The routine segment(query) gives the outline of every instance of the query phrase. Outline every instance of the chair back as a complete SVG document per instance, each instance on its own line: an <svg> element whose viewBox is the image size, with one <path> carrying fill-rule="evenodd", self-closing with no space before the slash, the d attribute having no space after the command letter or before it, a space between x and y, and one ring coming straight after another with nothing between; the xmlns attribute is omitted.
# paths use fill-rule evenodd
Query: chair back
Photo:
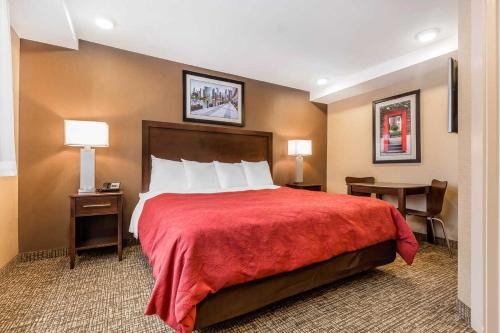
<svg viewBox="0 0 500 333"><path fill-rule="evenodd" d="M375 178L373 177L346 177L345 179L346 185L348 185L354 183L359 183L374 184L375 182ZM351 195L369 197L371 197L371 194L369 193L351 192Z"/></svg>
<svg viewBox="0 0 500 333"><path fill-rule="evenodd" d="M443 207L444 199L447 187L447 181L440 181L433 178L431 185L429 193L427 195L427 212L432 214L433 216L437 215L441 213Z"/></svg>

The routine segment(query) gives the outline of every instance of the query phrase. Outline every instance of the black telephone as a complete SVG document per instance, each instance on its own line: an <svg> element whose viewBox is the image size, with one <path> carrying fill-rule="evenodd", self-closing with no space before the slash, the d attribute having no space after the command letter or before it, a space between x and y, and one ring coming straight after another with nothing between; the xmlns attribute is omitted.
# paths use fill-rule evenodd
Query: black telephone
<svg viewBox="0 0 500 333"><path fill-rule="evenodd" d="M102 185L102 188L96 190L99 192L116 192L120 191L120 182L107 182Z"/></svg>

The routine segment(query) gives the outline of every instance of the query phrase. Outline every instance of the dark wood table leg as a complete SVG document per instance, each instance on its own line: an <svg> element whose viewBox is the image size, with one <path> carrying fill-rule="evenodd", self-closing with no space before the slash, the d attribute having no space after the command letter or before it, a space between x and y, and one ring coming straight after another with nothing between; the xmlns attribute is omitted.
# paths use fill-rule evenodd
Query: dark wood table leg
<svg viewBox="0 0 500 333"><path fill-rule="evenodd" d="M405 219L406 219L406 194L405 189L400 188L399 190L398 188L398 209Z"/></svg>
<svg viewBox="0 0 500 333"><path fill-rule="evenodd" d="M376 198L382 200L383 199L383 195L378 193L376 193Z"/></svg>
<svg viewBox="0 0 500 333"><path fill-rule="evenodd" d="M351 185L347 185L347 194L350 195L352 194L352 186Z"/></svg>
<svg viewBox="0 0 500 333"><path fill-rule="evenodd" d="M427 222L427 242L431 244L434 244L435 242L435 236L431 225L432 221L428 219L426 222Z"/></svg>

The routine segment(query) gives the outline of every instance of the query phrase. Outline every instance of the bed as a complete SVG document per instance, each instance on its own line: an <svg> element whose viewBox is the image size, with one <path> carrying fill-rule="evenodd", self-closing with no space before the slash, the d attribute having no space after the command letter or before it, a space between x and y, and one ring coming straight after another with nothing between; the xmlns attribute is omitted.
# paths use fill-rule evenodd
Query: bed
<svg viewBox="0 0 500 333"><path fill-rule="evenodd" d="M395 208L379 200L274 187L219 193L153 194L142 198L135 212L135 237L138 233L142 248L153 268L155 285L145 314L156 314L177 331L188 332L233 318L294 295L394 261L397 251L410 265L419 246L403 218ZM151 175L151 156L172 160L187 159L202 162L218 161L236 163L242 161L267 161L272 166L272 133L218 127L143 121L142 160L142 191L148 193ZM241 208L229 210L223 207L235 202L243 203L245 209ZM299 236L293 236L298 224L305 230L319 229L313 232L298 232ZM334 226L329 223L332 213L339 222ZM266 245L272 248L274 257L266 253ZM255 239L256 247L246 244L254 241L251 237L267 239ZM338 229L339 235L330 233L332 229ZM361 221L353 227L353 218ZM286 209L280 208L281 203L289 205ZM232 276L224 280L226 272ZM245 265L238 266L238 259ZM235 217L227 217L234 211Z"/></svg>

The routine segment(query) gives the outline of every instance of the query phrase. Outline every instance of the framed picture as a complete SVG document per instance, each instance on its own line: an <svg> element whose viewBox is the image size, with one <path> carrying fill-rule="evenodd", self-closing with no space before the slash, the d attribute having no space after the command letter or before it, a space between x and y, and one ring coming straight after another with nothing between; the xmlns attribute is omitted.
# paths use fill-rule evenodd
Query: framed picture
<svg viewBox="0 0 500 333"><path fill-rule="evenodd" d="M244 111L243 107L244 89L244 82L238 81L202 74L187 71L183 71L183 120L190 122L209 123L242 127L244 124Z"/></svg>
<svg viewBox="0 0 500 333"><path fill-rule="evenodd" d="M420 135L420 112L419 108L420 90L418 90L379 100L373 102L373 163L421 163Z"/></svg>

